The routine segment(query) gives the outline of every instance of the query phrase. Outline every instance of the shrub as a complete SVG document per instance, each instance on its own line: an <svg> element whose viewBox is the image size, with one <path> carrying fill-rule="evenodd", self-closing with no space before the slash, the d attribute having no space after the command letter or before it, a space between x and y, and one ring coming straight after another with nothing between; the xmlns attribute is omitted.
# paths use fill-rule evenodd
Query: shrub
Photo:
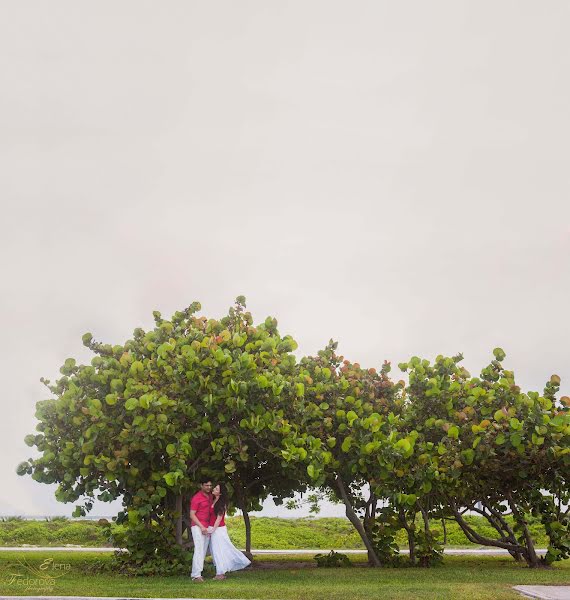
<svg viewBox="0 0 570 600"><path fill-rule="evenodd" d="M58 543L67 544L88 545L93 542L104 543L105 539L100 527L94 523L86 522L79 522L75 523L67 523L58 530L54 532L54 538Z"/></svg>
<svg viewBox="0 0 570 600"><path fill-rule="evenodd" d="M327 554L319 554L315 555L314 559L317 563L317 567L328 568L350 567L352 564L349 559L347 555L339 553L332 550Z"/></svg>

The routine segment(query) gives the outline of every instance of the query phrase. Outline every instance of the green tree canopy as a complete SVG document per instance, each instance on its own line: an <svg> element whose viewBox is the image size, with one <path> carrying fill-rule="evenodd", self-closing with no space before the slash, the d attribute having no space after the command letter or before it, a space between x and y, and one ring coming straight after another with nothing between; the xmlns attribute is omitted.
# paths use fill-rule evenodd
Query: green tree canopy
<svg viewBox="0 0 570 600"><path fill-rule="evenodd" d="M520 390L513 373L502 366L506 355L499 347L479 377L473 377L461 365L462 356L438 356L433 363L415 356L399 367L408 374L408 383L391 381L388 361L378 370L364 368L338 355L333 341L316 356L295 360L296 342L289 336L281 336L272 316L256 326L241 296L219 320L198 316L200 305L195 303L166 320L156 311L152 330L135 329L132 338L119 345L102 344L86 333L82 341L95 354L88 366L67 358L55 383L44 381L53 396L37 403L37 433L26 436L26 443L40 453L17 466L18 473L44 483L57 484L56 498L63 502L83 501L73 513L80 517L91 509L95 498L105 501L121 498L124 506L116 521L126 524L125 535L116 541L131 552L117 560L139 572L186 571L189 498L203 479L226 482L233 504L244 512L248 550L252 549L248 511L259 509L269 494L278 502L309 489L344 503L346 514L361 537L373 565L401 563L395 539L398 529L406 531L412 564L428 566L441 559L443 549L437 524L453 518L472 542L507 549L513 557L535 568L570 556L570 398L557 398L561 379L553 374L542 393ZM538 518L551 541L545 559L538 558L529 522ZM465 517L468 512L481 514L496 531L495 537L483 536Z"/></svg>
<svg viewBox="0 0 570 600"><path fill-rule="evenodd" d="M218 320L197 316L198 302L166 321L155 311L155 327L147 333L138 327L129 341L114 346L97 342L87 333L82 340L95 354L90 365L78 365L74 359L67 359L61 370L62 376L56 383L45 382L55 397L37 404L38 434L26 436L26 442L42 453L17 467L20 474L31 474L36 481L59 484L56 493L58 500L68 502L87 497L86 503L76 509L76 516L87 513L95 497L106 502L122 496L124 508L118 520L127 522L133 535L121 541L142 561L147 561L160 545L163 556L181 560L173 542L176 530L181 543L183 514L189 497L201 479L226 480L231 494L246 512L275 489L277 497L298 486L280 469L279 444L290 428L286 407L296 363L293 338L279 335L276 320L270 317L255 327L250 313L245 311L245 299L241 296L226 316Z"/></svg>

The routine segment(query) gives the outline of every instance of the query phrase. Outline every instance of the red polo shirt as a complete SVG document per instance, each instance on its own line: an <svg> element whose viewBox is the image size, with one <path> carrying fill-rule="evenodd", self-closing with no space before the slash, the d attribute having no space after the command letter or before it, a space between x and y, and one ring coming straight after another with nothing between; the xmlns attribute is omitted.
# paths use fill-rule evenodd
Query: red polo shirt
<svg viewBox="0 0 570 600"><path fill-rule="evenodd" d="M211 508L212 499L210 495L206 495L200 490L192 497L190 505L191 510L195 511L197 518L204 527L208 527L210 521L212 509ZM196 526L194 522L191 526Z"/></svg>

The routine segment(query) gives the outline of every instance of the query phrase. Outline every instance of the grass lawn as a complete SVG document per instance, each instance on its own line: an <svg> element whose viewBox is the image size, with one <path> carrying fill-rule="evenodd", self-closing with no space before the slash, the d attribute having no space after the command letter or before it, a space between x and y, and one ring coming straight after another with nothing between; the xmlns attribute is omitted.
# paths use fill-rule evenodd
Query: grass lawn
<svg viewBox="0 0 570 600"><path fill-rule="evenodd" d="M510 586L520 584L570 584L570 560L547 570L533 570L517 565L510 557L470 556L446 557L444 565L433 569L373 569L366 566L363 557L350 557L355 567L342 569L316 569L312 557L294 556L272 556L256 558L254 569L231 574L226 581L195 584L187 577L131 577L92 572L98 563L112 560L112 556L96 553L5 552L0 555L0 594L5 595L81 595L133 597L179 597L264 599L283 600L323 600L416 599L458 600L481 599L495 600L521 598ZM47 573L57 576L51 590L25 589L23 585L14 583L10 573L19 573L22 577L35 578ZM46 570L40 572L39 567L47 559L53 559L54 563L69 565L68 569L49 564ZM212 566L206 575L213 576Z"/></svg>

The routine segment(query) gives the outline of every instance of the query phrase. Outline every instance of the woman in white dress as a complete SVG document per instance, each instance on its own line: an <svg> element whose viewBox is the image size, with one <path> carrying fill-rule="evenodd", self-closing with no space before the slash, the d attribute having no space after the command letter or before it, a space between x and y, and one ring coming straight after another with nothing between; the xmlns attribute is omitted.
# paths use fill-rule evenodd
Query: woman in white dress
<svg viewBox="0 0 570 600"><path fill-rule="evenodd" d="M251 562L242 552L235 548L228 535L225 523L225 514L227 507L227 497L223 484L218 484L212 489L213 501L210 522L210 526L208 530L210 533L210 549L214 563L216 567L216 575L213 579L225 579L225 573L242 569L250 565Z"/></svg>

